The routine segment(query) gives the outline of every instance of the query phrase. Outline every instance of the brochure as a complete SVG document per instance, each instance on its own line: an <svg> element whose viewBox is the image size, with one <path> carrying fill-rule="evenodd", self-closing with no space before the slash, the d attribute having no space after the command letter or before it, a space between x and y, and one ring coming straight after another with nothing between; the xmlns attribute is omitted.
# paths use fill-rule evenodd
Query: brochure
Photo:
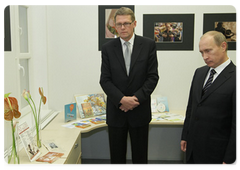
<svg viewBox="0 0 240 170"><path fill-rule="evenodd" d="M22 142L24 148L28 156L30 161L33 161L37 159L40 154L39 148L37 147L36 142L34 139L32 132L29 128L28 124L25 121L24 123L18 126L18 130L20 138Z"/></svg>
<svg viewBox="0 0 240 170"><path fill-rule="evenodd" d="M47 154L37 159L36 161L41 162L45 162L52 163L58 159L59 158L63 156L64 154L63 153L53 152L48 152Z"/></svg>
<svg viewBox="0 0 240 170"><path fill-rule="evenodd" d="M84 120L86 121L78 121L63 125L61 126L68 128L83 128L83 129L88 127L91 126L90 121L88 120Z"/></svg>

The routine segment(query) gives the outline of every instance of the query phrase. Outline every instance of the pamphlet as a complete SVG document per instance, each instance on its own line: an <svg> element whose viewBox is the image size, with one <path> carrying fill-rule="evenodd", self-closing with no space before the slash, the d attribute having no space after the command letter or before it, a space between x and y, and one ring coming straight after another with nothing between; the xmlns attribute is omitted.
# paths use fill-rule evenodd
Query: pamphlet
<svg viewBox="0 0 240 170"><path fill-rule="evenodd" d="M170 113L159 113L155 114L152 114L152 121L161 121L165 120L166 121L179 122L183 122L184 120L184 116L178 114Z"/></svg>
<svg viewBox="0 0 240 170"><path fill-rule="evenodd" d="M36 160L36 161L41 162L45 162L52 163L58 159L59 158L63 156L65 154L61 153L53 152L48 152L48 153L41 157Z"/></svg>
<svg viewBox="0 0 240 170"><path fill-rule="evenodd" d="M61 126L68 128L83 128L83 129L88 127L92 125L90 124L89 120L85 120L87 121L78 121L63 125Z"/></svg>
<svg viewBox="0 0 240 170"><path fill-rule="evenodd" d="M48 151L53 152L57 152L64 153L65 151L57 144L55 140L44 140L42 143L43 145Z"/></svg>
<svg viewBox="0 0 240 170"><path fill-rule="evenodd" d="M40 153L39 149L36 144L36 140L35 142L32 132L29 128L28 124L25 121L24 123L19 126L18 125L18 130L20 138L22 142L24 148L28 156L30 161L34 161L35 160L39 157Z"/></svg>
<svg viewBox="0 0 240 170"><path fill-rule="evenodd" d="M90 119L90 122L94 124L99 124L107 122L106 121L100 118L96 118L94 119Z"/></svg>
<svg viewBox="0 0 240 170"><path fill-rule="evenodd" d="M157 109L157 100L155 99L151 99L151 110L153 113L158 112Z"/></svg>

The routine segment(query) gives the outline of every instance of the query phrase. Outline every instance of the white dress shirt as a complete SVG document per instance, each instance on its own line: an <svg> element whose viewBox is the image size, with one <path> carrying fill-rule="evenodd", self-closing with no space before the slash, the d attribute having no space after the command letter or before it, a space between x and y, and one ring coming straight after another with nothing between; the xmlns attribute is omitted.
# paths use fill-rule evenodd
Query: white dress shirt
<svg viewBox="0 0 240 170"><path fill-rule="evenodd" d="M131 43L129 44L130 48L130 54L132 54L132 51L134 43L135 34L133 34L132 38L127 42ZM121 38L120 38L122 46L123 54L125 54L126 46L125 44L124 46L125 41Z"/></svg>
<svg viewBox="0 0 240 170"><path fill-rule="evenodd" d="M227 58L229 59L217 67L215 68L210 68L208 73L205 79L205 81L203 87L204 87L210 75L211 70L214 69L216 72L214 75L212 83L213 83L220 73L229 65L231 61L230 62L230 58Z"/></svg>

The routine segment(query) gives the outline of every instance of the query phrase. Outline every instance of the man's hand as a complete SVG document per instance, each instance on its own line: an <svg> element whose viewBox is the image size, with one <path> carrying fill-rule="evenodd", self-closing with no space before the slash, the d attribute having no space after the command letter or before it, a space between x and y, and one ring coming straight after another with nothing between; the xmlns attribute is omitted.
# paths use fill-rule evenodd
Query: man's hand
<svg viewBox="0 0 240 170"><path fill-rule="evenodd" d="M184 152L186 152L187 141L181 140L181 150Z"/></svg>
<svg viewBox="0 0 240 170"><path fill-rule="evenodd" d="M125 96L121 99L120 103L123 104L118 108L125 112L130 111L128 110L133 110L135 108L140 105L136 96Z"/></svg>

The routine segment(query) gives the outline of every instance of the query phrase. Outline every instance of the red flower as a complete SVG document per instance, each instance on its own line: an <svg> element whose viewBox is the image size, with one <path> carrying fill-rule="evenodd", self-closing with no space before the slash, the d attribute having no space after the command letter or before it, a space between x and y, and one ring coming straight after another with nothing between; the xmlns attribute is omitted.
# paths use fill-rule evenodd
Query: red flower
<svg viewBox="0 0 240 170"><path fill-rule="evenodd" d="M43 94L43 88L42 87L40 88L39 86L39 93L41 96L41 97L43 104L45 104L47 99Z"/></svg>
<svg viewBox="0 0 240 170"><path fill-rule="evenodd" d="M21 114L19 111L18 106L18 102L16 98L12 97L7 97L5 98L4 99L4 119L8 121L10 121L14 118L12 117L18 118L22 115Z"/></svg>

